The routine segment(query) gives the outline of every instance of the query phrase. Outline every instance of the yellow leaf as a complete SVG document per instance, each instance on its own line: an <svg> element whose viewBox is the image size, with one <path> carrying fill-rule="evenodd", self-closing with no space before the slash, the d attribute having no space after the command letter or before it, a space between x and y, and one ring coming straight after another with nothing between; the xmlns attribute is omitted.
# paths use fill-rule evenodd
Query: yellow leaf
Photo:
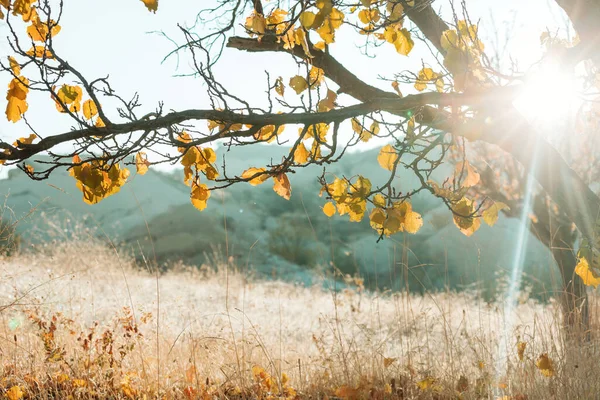
<svg viewBox="0 0 600 400"><path fill-rule="evenodd" d="M303 164L307 162L309 158L310 154L303 143L300 143L294 152L293 159L294 157L294 162L298 164Z"/></svg>
<svg viewBox="0 0 600 400"><path fill-rule="evenodd" d="M291 186L288 178L285 173L280 173L280 174L273 176L274 182L273 190L279 195L285 199L289 200L291 196Z"/></svg>
<svg viewBox="0 0 600 400"><path fill-rule="evenodd" d="M345 179L336 178L332 184L328 185L328 191L332 198L337 202L343 201L347 191L348 183Z"/></svg>
<svg viewBox="0 0 600 400"><path fill-rule="evenodd" d="M389 15L388 18L390 20L397 20L401 18L403 14L404 11L403 6L400 2L394 1L388 1L386 7L386 9Z"/></svg>
<svg viewBox="0 0 600 400"><path fill-rule="evenodd" d="M32 133L27 138L23 137L20 138L16 140L13 144L14 147L20 148L24 148L24 145L29 145L33 143L33 142L37 137L36 135Z"/></svg>
<svg viewBox="0 0 600 400"><path fill-rule="evenodd" d="M11 388L6 391L6 395L9 400L19 400L23 398L24 397L24 393L20 387L21 386L12 386Z"/></svg>
<svg viewBox="0 0 600 400"><path fill-rule="evenodd" d="M148 160L147 161L147 156L145 152L138 152L135 157L136 163L136 168L137 172L139 175L143 175L148 172L149 166L150 164Z"/></svg>
<svg viewBox="0 0 600 400"><path fill-rule="evenodd" d="M203 184L197 184L195 181L192 185L191 197L191 201L195 208L201 211L205 209L207 205L207 201L210 196L210 192L208 189L207 185Z"/></svg>
<svg viewBox="0 0 600 400"><path fill-rule="evenodd" d="M34 173L34 169L31 165L25 164L24 167L25 171L30 175L32 175Z"/></svg>
<svg viewBox="0 0 600 400"><path fill-rule="evenodd" d="M361 22L365 24L368 24L378 22L380 19L380 13L378 9L376 8L372 8L374 9L363 9L359 12L358 17Z"/></svg>
<svg viewBox="0 0 600 400"><path fill-rule="evenodd" d="M264 173L267 170L264 168L259 168L251 167L242 173L241 177L244 179L251 179L247 182L254 186L256 186L265 182L269 178L268 174ZM261 174L253 178L252 178L255 174Z"/></svg>
<svg viewBox="0 0 600 400"><path fill-rule="evenodd" d="M474 203L464 196L460 201L453 205L453 219L454 223L461 231L461 232L467 236L471 236L474 232L478 230L480 226L480 220L477 216L473 215L475 211Z"/></svg>
<svg viewBox="0 0 600 400"><path fill-rule="evenodd" d="M419 381L418 380L417 384L420 389L424 391L431 389L436 381L436 379L430 376L429 376Z"/></svg>
<svg viewBox="0 0 600 400"><path fill-rule="evenodd" d="M300 14L299 19L300 23L305 29L310 30L313 25L314 24L316 15L313 12L309 11L305 11Z"/></svg>
<svg viewBox="0 0 600 400"><path fill-rule="evenodd" d="M455 176L457 179L462 178L462 182L461 187L470 187L474 186L478 184L480 180L480 175L475 169L469 162L465 160L458 163L455 168Z"/></svg>
<svg viewBox="0 0 600 400"><path fill-rule="evenodd" d="M275 89L276 93L280 95L280 96L284 96L285 87L283 83L282 77L280 77L276 80L275 85Z"/></svg>
<svg viewBox="0 0 600 400"><path fill-rule="evenodd" d="M325 75L324 71L320 68L313 66L312 66L309 72L309 85L311 89L313 89L319 86L323 83L325 76Z"/></svg>
<svg viewBox="0 0 600 400"><path fill-rule="evenodd" d="M301 76L297 75L290 79L290 80L289 84L291 88L295 90L295 91L298 95L308 88L308 84L305 78Z"/></svg>
<svg viewBox="0 0 600 400"><path fill-rule="evenodd" d="M381 149L377 158L379 165L383 168L392 171L397 160L398 160L398 156L394 148L390 145L386 145Z"/></svg>
<svg viewBox="0 0 600 400"><path fill-rule="evenodd" d="M318 106L318 112L326 112L331 110L335 108L335 102L337 98L337 94L333 91L329 89L328 89L326 98L319 101Z"/></svg>
<svg viewBox="0 0 600 400"><path fill-rule="evenodd" d="M403 28L399 31L398 31L396 39L394 43L397 52L401 54L406 56L410 53L414 46L414 41L412 40L410 31L404 28Z"/></svg>
<svg viewBox="0 0 600 400"><path fill-rule="evenodd" d="M590 268L587 259L584 257L579 257L578 262L575 269L575 273L582 279L584 284L588 286L593 286L595 289L600 283L600 277L597 277Z"/></svg>
<svg viewBox="0 0 600 400"><path fill-rule="evenodd" d="M375 195L372 200L374 205L377 207L384 208L386 203L385 198L382 194L379 193Z"/></svg>
<svg viewBox="0 0 600 400"><path fill-rule="evenodd" d="M98 114L98 110L96 105L95 102L90 99L91 100L86 100L83 104L82 108L84 116L86 119L91 120L94 116Z"/></svg>
<svg viewBox="0 0 600 400"><path fill-rule="evenodd" d="M275 8L266 19L266 23L269 29L275 29L276 34L282 34L286 28L285 19L288 14L286 10L279 8Z"/></svg>
<svg viewBox="0 0 600 400"><path fill-rule="evenodd" d="M519 341L517 344L517 351L519 360L523 361L525 349L526 349L526 343L524 342Z"/></svg>
<svg viewBox="0 0 600 400"><path fill-rule="evenodd" d="M76 85L73 86L65 84L56 92L56 95L61 102L65 105L70 106L69 109L71 112L75 112L79 111L83 93L82 92L82 88ZM59 112L66 112L60 102L56 101L56 107Z"/></svg>
<svg viewBox="0 0 600 400"><path fill-rule="evenodd" d="M28 50L26 54L32 57L53 59L54 57L50 50L44 47L45 46L39 46L37 45Z"/></svg>
<svg viewBox="0 0 600 400"><path fill-rule="evenodd" d="M422 226L423 222L421 215L416 212L412 211L407 213L404 219L404 230L409 233L413 234L417 233Z"/></svg>
<svg viewBox="0 0 600 400"><path fill-rule="evenodd" d="M323 212L326 216L331 217L336 213L336 208L332 202L327 202L324 206L323 208Z"/></svg>
<svg viewBox="0 0 600 400"><path fill-rule="evenodd" d="M249 32L251 36L256 35L263 36L266 30L266 20L264 16L253 11L250 17L246 19L245 27Z"/></svg>
<svg viewBox="0 0 600 400"><path fill-rule="evenodd" d="M158 0L141 0L144 4L147 7L148 11L152 11L152 12L156 13L158 6Z"/></svg>
<svg viewBox="0 0 600 400"><path fill-rule="evenodd" d="M554 374L554 368L552 360L548 357L547 353L542 353L538 358L536 362L537 367L544 376L549 377L553 376Z"/></svg>
<svg viewBox="0 0 600 400"><path fill-rule="evenodd" d="M398 96L403 97L403 96L399 88L399 84L398 81L393 81L391 84L392 88L395 90L398 95Z"/></svg>
<svg viewBox="0 0 600 400"><path fill-rule="evenodd" d="M29 90L28 86L29 82L26 78L20 77L18 78L13 78L9 84L8 90L6 98L8 101L6 111L7 119L12 122L16 122L20 120L22 115L27 111L28 107L26 100Z"/></svg>
<svg viewBox="0 0 600 400"><path fill-rule="evenodd" d="M490 226L493 226L497 221L499 212L504 209L511 209L507 205L501 202L495 202L492 206L488 207L483 213L483 218L484 222Z"/></svg>
<svg viewBox="0 0 600 400"><path fill-rule="evenodd" d="M363 129L362 125L361 124L356 118L352 118L351 120L352 128L354 132L360 135L362 133Z"/></svg>
<svg viewBox="0 0 600 400"><path fill-rule="evenodd" d="M87 385L87 381L83 379L73 379L72 382L74 386L79 387L85 387Z"/></svg>
<svg viewBox="0 0 600 400"><path fill-rule="evenodd" d="M335 40L335 31L342 25L344 18L344 14L336 8L332 8L328 15L324 19L322 25L316 30L322 39L326 44L332 44ZM315 24L317 23L315 20Z"/></svg>
<svg viewBox="0 0 600 400"><path fill-rule="evenodd" d="M370 180L359 175L355 183L351 184L350 189L353 198L357 198L364 199L369 195L372 187Z"/></svg>
<svg viewBox="0 0 600 400"><path fill-rule="evenodd" d="M325 49L326 43L324 41L320 41L315 44L314 43L314 48L318 49L316 50L324 51Z"/></svg>
<svg viewBox="0 0 600 400"><path fill-rule="evenodd" d="M417 80L415 84L414 85L415 89L419 91L422 91L426 89L428 83L431 82L436 79L438 75L430 68L424 68L419 71L419 72Z"/></svg>
<svg viewBox="0 0 600 400"><path fill-rule="evenodd" d="M38 18L37 18L32 21L31 25L27 29L27 33L30 38L34 41L45 42L48 36L53 37L60 32L61 28L55 21L52 20L50 21L51 29L47 23L43 22Z"/></svg>
<svg viewBox="0 0 600 400"><path fill-rule="evenodd" d="M14 75L19 76L21 72L21 70L20 66L14 57L10 56L8 57L9 61L10 69Z"/></svg>

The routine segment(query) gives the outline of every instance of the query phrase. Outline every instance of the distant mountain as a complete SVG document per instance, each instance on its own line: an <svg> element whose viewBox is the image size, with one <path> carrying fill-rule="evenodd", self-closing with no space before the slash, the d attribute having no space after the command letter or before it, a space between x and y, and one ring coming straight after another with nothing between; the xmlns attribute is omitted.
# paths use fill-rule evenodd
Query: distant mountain
<svg viewBox="0 0 600 400"><path fill-rule="evenodd" d="M412 200L414 209L423 215L425 225L417 235L398 235L380 242L367 221L352 223L343 217L326 218L321 210L324 200L318 197L319 186L316 178L322 174L322 167L312 166L290 174L292 197L289 202L276 195L269 184L253 187L247 184L239 184L212 194L207 210L199 212L189 203L189 188L183 184L182 170L165 173L152 169L144 176L131 175L130 181L116 194L93 206L85 204L73 178L64 170L55 172L47 181L33 182L19 171L11 171L7 180L0 180L0 195L7 196L6 203L16 219L22 219L18 226L24 241L29 242L66 237L77 227L85 227L129 248L141 258L152 259L165 266L178 260L197 265L210 262L215 257L232 257L238 266L262 275L310 283L317 277L336 268L345 273L361 273L369 287L420 290L427 288L463 288L483 280L483 289L492 296L501 276L509 273L518 221L502 218L494 228L483 228L470 238L464 237L454 226L449 212L438 199L423 191ZM275 146L219 148L217 166L222 167L222 155L227 152L227 175L239 174L250 166L264 166L287 155L290 149ZM374 185L382 184L389 176L377 163L377 150L348 154L337 164L328 166L328 174L350 177L360 174L370 179ZM559 281L547 271L557 272L547 249L530 236L525 271L534 278L526 280L539 291L547 291ZM395 182L398 190L406 191L418 186L417 178L409 171L400 170ZM451 171L449 166L433 177L441 182Z"/></svg>

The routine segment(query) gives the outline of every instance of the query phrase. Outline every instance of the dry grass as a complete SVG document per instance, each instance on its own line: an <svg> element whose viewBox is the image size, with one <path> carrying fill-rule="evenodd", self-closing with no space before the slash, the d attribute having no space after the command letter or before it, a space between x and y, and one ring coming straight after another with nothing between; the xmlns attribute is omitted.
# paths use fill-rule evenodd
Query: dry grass
<svg viewBox="0 0 600 400"><path fill-rule="evenodd" d="M455 398L570 399L596 399L600 389L600 371L597 367L598 340L585 343L566 342L560 330L560 308L554 303L544 305L523 298L514 314L515 326L506 333L507 318L500 302L489 304L470 293L444 293L417 295L363 292L360 287L338 291L296 286L287 283L253 281L235 271L234 264L218 261L218 269L191 270L182 267L160 276L135 266L133 261L98 243L72 241L62 245L49 246L33 254L0 259L0 345L1 391L10 398L203 398L333 397L352 398ZM545 376L535 365L540 354L547 353L552 361L553 376ZM501 356L500 338L504 334L509 344L506 357ZM516 343L520 340L526 344L523 360L519 360ZM493 371L506 360L500 374Z"/></svg>

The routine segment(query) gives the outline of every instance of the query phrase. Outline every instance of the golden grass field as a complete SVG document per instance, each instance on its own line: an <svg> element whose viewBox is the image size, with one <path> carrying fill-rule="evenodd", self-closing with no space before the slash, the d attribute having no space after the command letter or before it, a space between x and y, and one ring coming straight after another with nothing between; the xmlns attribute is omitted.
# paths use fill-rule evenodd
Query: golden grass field
<svg viewBox="0 0 600 400"><path fill-rule="evenodd" d="M86 240L54 245L0 260L0 340L1 394L12 400L23 398L64 398L195 399L226 398L507 399L600 399L599 343L595 334L589 342L567 340L560 330L561 314L558 303L541 304L523 297L514 314L514 328L506 329L507 319L502 302L487 303L474 294L446 292L422 295L363 292L360 284L338 291L321 287L303 287L281 282L256 281L236 271L234 262L223 260L199 270L180 266L160 276L98 241ZM509 346L503 358L500 340L504 334ZM591 299L592 314L597 315L596 298Z"/></svg>

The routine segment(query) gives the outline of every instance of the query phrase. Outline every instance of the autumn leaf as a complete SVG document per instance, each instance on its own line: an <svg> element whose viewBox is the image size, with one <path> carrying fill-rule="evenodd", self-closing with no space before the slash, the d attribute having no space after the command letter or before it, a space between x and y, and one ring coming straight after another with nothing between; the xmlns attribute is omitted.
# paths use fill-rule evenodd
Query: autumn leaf
<svg viewBox="0 0 600 400"><path fill-rule="evenodd" d="M34 41L45 42L48 36L53 37L60 32L61 28L55 21L51 20L50 22L50 26L38 18L33 20L31 24L27 29L27 33L30 38Z"/></svg>
<svg viewBox="0 0 600 400"><path fill-rule="evenodd" d="M292 77L289 82L289 85L298 95L308 88L308 84L305 78L299 75L295 75L297 76Z"/></svg>
<svg viewBox="0 0 600 400"><path fill-rule="evenodd" d="M586 286L592 286L596 289L600 283L600 277L597 277L591 269L589 265L588 260L584 257L579 257L578 262L575 269L575 273L580 276Z"/></svg>
<svg viewBox="0 0 600 400"><path fill-rule="evenodd" d="M333 183L328 186L328 192L331 196L336 202L343 202L347 193L348 182L344 179L336 177Z"/></svg>
<svg viewBox="0 0 600 400"><path fill-rule="evenodd" d="M300 14L299 19L301 25L306 29L311 29L315 21L316 16L313 12L309 11L305 11Z"/></svg>
<svg viewBox="0 0 600 400"><path fill-rule="evenodd" d="M427 84L432 82L438 78L438 74L434 72L431 68L425 67L427 68L423 68L419 71L417 80L414 86L416 90L421 91L426 90Z"/></svg>
<svg viewBox="0 0 600 400"><path fill-rule="evenodd" d="M323 22L318 29L315 29L321 38L326 44L332 44L335 40L335 32L342 24L344 20L344 14L336 8L331 8L331 10L323 20ZM316 24L318 20L319 15L317 15L316 20L314 24ZM321 12L318 14L326 14Z"/></svg>
<svg viewBox="0 0 600 400"><path fill-rule="evenodd" d="M548 357L547 353L542 353L538 358L536 362L537 367L544 376L549 377L553 376L555 371L554 372L554 368L552 360Z"/></svg>
<svg viewBox="0 0 600 400"><path fill-rule="evenodd" d="M290 198L292 189L288 178L285 173L281 173L273 176L274 183L273 190L279 195L288 201Z"/></svg>
<svg viewBox="0 0 600 400"><path fill-rule="evenodd" d="M84 116L86 119L90 120L99 113L96 105L95 102L90 99L91 100L86 100L83 104L82 108Z"/></svg>
<svg viewBox="0 0 600 400"><path fill-rule="evenodd" d="M285 87L283 83L282 77L280 77L276 80L275 85L275 89L276 93L280 95L280 96L284 96L285 88Z"/></svg>
<svg viewBox="0 0 600 400"><path fill-rule="evenodd" d="M136 155L135 160L136 166L136 170L139 175L143 175L147 173L149 168L150 163L147 159L147 156L145 152L138 152Z"/></svg>
<svg viewBox="0 0 600 400"><path fill-rule="evenodd" d="M251 15L246 19L245 27L249 32L251 36L257 35L260 36L264 35L266 28L266 20L264 16L253 11Z"/></svg>
<svg viewBox="0 0 600 400"><path fill-rule="evenodd" d="M294 152L293 159L294 157L294 162L298 164L303 164L307 162L309 158L310 155L303 142L299 143Z"/></svg>
<svg viewBox="0 0 600 400"><path fill-rule="evenodd" d="M398 96L403 97L403 96L400 90L399 86L399 82L397 81L393 81L391 84L391 85L394 90L398 95Z"/></svg>
<svg viewBox="0 0 600 400"><path fill-rule="evenodd" d="M36 135L32 133L27 138L23 137L20 138L16 140L13 144L13 146L21 149L25 147L24 146L32 144L33 142L37 137Z"/></svg>
<svg viewBox="0 0 600 400"><path fill-rule="evenodd" d="M191 201L194 207L201 211L207 207L207 201L210 196L210 192L208 189L207 185L194 182L192 185L191 197Z"/></svg>
<svg viewBox="0 0 600 400"><path fill-rule="evenodd" d="M78 112L81 107L81 102L83 93L81 87L76 85L71 86L71 85L64 84L56 93L57 97L60 102L55 100L57 109L60 112L67 112L63 107L60 101L65 105L69 106L69 111L74 112Z"/></svg>
<svg viewBox="0 0 600 400"><path fill-rule="evenodd" d="M518 357L520 361L523 361L525 349L526 349L526 342L519 341L517 344L517 351Z"/></svg>
<svg viewBox="0 0 600 400"><path fill-rule="evenodd" d="M152 11L152 12L156 13L158 6L158 0L141 0L144 4L147 7L148 11Z"/></svg>
<svg viewBox="0 0 600 400"><path fill-rule="evenodd" d="M323 213L328 217L332 217L336 212L336 208L332 202L328 202L324 205L323 209Z"/></svg>
<svg viewBox="0 0 600 400"><path fill-rule="evenodd" d="M386 203L385 198L381 193L379 193L375 195L372 200L374 205L377 207L384 208Z"/></svg>
<svg viewBox="0 0 600 400"><path fill-rule="evenodd" d="M19 400L23 398L25 393L23 391L20 387L21 386L12 386L11 388L6 391L6 397L10 400Z"/></svg>
<svg viewBox="0 0 600 400"><path fill-rule="evenodd" d="M394 148L390 145L386 145L381 149L377 158L379 165L383 168L387 170L392 171L398 158L398 156Z"/></svg>
<svg viewBox="0 0 600 400"><path fill-rule="evenodd" d="M37 45L28 50L26 54L29 56L37 58L42 58L53 59L54 57L51 51L45 47Z"/></svg>
<svg viewBox="0 0 600 400"><path fill-rule="evenodd" d="M377 22L380 20L380 14L379 9L375 8L371 8L373 9L363 9L358 13L358 17L361 22L365 24L369 24Z"/></svg>
<svg viewBox="0 0 600 400"><path fill-rule="evenodd" d="M19 76L21 72L21 69L19 64L14 57L10 56L8 57L9 61L9 65L11 70L14 75Z"/></svg>
<svg viewBox="0 0 600 400"><path fill-rule="evenodd" d="M455 177L458 179L462 179L461 187L472 187L478 184L480 180L480 175L470 163L466 160L458 163L455 168Z"/></svg>
<svg viewBox="0 0 600 400"><path fill-rule="evenodd" d="M251 179L247 182L254 186L256 186L263 183L267 180L269 176L265 173L267 169L263 168L257 168L253 167L244 171L241 175L242 179ZM257 174L262 174L253 178L252 177Z"/></svg>
<svg viewBox="0 0 600 400"><path fill-rule="evenodd" d="M425 391L433 389L434 385L437 381L434 377L428 376L427 377L417 382L417 385L421 390Z"/></svg>
<svg viewBox="0 0 600 400"><path fill-rule="evenodd" d="M22 77L13 78L9 84L9 87L6 98L8 101L6 109L6 114L8 121L15 122L19 121L28 108L28 104L26 100L29 90L28 86L29 82L26 78Z"/></svg>
<svg viewBox="0 0 600 400"><path fill-rule="evenodd" d="M318 111L321 112L326 112L331 110L335 108L335 102L337 98L337 94L333 91L329 89L328 89L326 98L319 101L318 106Z"/></svg>
<svg viewBox="0 0 600 400"><path fill-rule="evenodd" d="M479 229L481 223L479 218L474 215L475 209L473 201L465 197L462 198L462 199L452 206L453 212L453 219L454 223L466 236L470 236Z"/></svg>
<svg viewBox="0 0 600 400"><path fill-rule="evenodd" d="M484 222L490 226L493 226L497 221L499 212L504 209L511 209L504 203L500 202L496 202L486 209L482 214Z"/></svg>

